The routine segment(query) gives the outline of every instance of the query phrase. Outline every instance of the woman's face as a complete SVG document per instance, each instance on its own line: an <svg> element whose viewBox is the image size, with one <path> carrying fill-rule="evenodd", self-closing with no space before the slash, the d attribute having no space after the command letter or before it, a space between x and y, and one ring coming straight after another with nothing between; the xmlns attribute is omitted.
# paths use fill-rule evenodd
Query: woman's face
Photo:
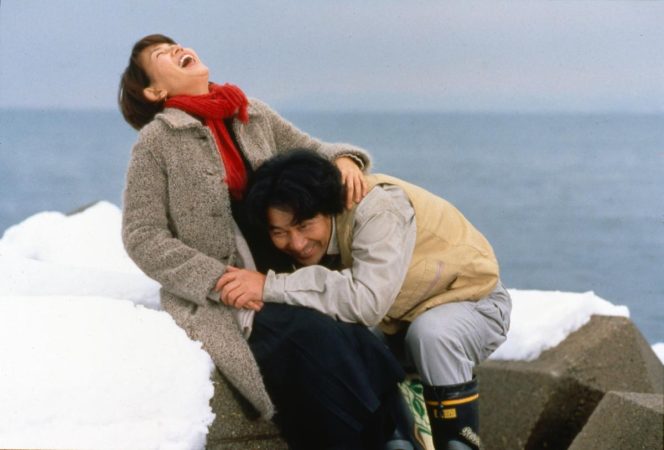
<svg viewBox="0 0 664 450"><path fill-rule="evenodd" d="M200 60L194 50L182 47L176 44L161 43L145 48L139 56L140 63L151 81L150 86L143 91L148 100L156 101L177 95L196 95L208 93L209 70Z"/></svg>

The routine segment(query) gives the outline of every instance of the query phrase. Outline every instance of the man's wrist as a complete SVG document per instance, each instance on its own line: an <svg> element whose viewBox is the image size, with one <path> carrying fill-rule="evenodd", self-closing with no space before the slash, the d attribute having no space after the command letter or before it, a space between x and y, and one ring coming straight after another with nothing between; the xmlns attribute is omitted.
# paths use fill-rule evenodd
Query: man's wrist
<svg viewBox="0 0 664 450"><path fill-rule="evenodd" d="M282 275L277 274L272 270L268 270L263 287L263 302L275 302L282 303L284 297L286 277Z"/></svg>

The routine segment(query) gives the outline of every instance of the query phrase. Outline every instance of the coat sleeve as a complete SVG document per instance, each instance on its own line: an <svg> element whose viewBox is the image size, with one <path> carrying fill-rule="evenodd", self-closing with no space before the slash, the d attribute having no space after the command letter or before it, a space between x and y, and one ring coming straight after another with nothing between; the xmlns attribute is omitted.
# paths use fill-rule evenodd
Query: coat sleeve
<svg viewBox="0 0 664 450"><path fill-rule="evenodd" d="M353 145L345 143L328 143L312 137L300 130L260 100L252 99L252 104L260 110L267 118L275 140L277 153L295 148L304 148L316 151L324 156L331 161L341 156L350 154L361 159L364 165L363 170L367 171L370 168L371 160L369 153L365 150Z"/></svg>
<svg viewBox="0 0 664 450"><path fill-rule="evenodd" d="M207 296L225 270L225 265L178 240L169 229L168 220L168 204L167 175L148 145L140 140L133 148L128 170L123 205L122 237L126 251L135 263L150 277L157 281L169 292L200 305L208 301Z"/></svg>

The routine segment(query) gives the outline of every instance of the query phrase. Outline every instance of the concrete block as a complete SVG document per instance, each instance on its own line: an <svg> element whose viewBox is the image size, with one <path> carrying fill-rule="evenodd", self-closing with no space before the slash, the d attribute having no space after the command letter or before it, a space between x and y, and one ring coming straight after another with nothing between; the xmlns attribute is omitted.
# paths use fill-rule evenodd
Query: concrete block
<svg viewBox="0 0 664 450"><path fill-rule="evenodd" d="M664 366L633 322L626 317L594 316L585 326L573 333L564 341L555 348L544 352L535 363L544 370L563 372L582 383L606 393L611 390L650 393L664 393Z"/></svg>
<svg viewBox="0 0 664 450"><path fill-rule="evenodd" d="M207 439L207 449L222 450L285 450L289 447L280 436L279 431L273 423L268 421L257 419L255 412L245 399L238 394L220 374L216 371L213 377L215 392L211 402L211 406L216 416L215 420L210 427Z"/></svg>
<svg viewBox="0 0 664 450"><path fill-rule="evenodd" d="M534 361L488 361L479 366L477 372L480 384L480 432L485 449L542 449L566 449L582 429L598 404L608 391L626 391L661 394L664 388L664 367L638 330L629 319L618 317L594 316L591 321L555 348L547 351Z"/></svg>
<svg viewBox="0 0 664 450"><path fill-rule="evenodd" d="M604 397L590 417L587 423L571 444L570 450L601 450L650 449L664 449L664 396L660 394L647 394L627 392L609 392Z"/></svg>

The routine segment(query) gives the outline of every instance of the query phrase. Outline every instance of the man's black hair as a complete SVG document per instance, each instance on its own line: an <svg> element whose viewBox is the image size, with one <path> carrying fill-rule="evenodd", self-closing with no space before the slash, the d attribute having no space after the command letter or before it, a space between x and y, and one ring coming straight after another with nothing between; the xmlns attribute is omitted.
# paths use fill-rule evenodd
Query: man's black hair
<svg viewBox="0 0 664 450"><path fill-rule="evenodd" d="M253 175L245 201L250 220L255 224L264 228L268 228L267 211L270 206L292 213L296 223L312 218L318 214L335 215L342 212L344 208L344 191L339 170L333 163L312 151L303 149L294 149L273 157L262 164Z"/></svg>

